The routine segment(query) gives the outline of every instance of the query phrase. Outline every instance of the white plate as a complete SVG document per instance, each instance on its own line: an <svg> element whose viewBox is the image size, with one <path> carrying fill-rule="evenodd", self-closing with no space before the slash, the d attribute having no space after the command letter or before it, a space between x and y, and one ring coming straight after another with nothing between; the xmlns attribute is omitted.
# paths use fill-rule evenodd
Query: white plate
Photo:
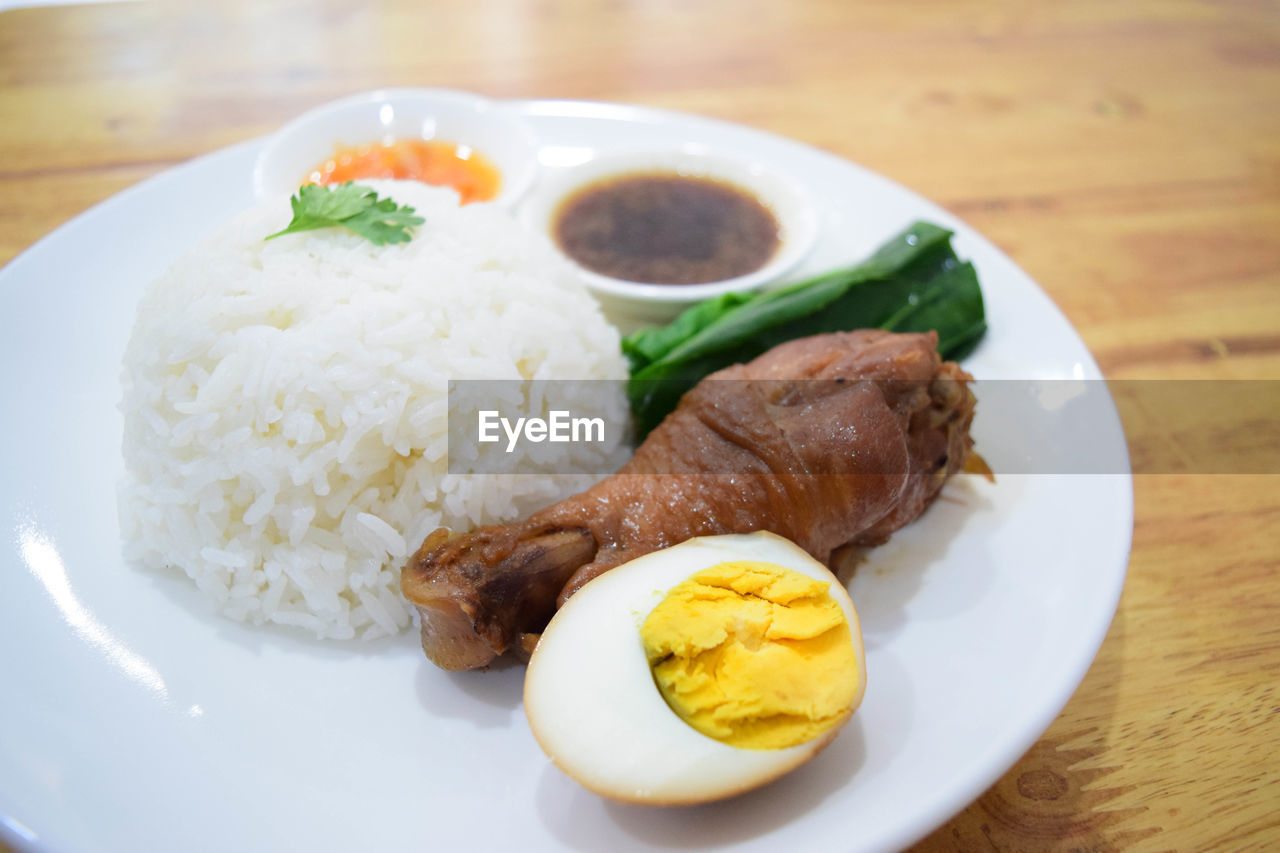
<svg viewBox="0 0 1280 853"><path fill-rule="evenodd" d="M872 554L850 587L865 627L869 675L865 703L834 745L807 766L761 791L708 807L660 810L611 804L585 792L551 766L529 733L520 704L521 668L448 675L427 663L410 634L364 646L322 645L290 634L245 628L212 615L184 579L143 574L121 562L114 487L121 470L117 371L142 286L202 235L253 201L252 170L260 142L249 142L193 161L122 193L57 230L0 272L0 554L5 589L0 599L0 813L9 843L57 851L226 850L610 849L695 848L889 850L913 841L965 806L1009 768L1055 718L1089 666L1112 618L1123 580L1132 524L1132 489L1128 475L1005 476L994 486L962 477L925 516ZM859 258L915 217L954 227L958 252L976 262L986 293L991 331L965 366L983 378L1098 378L1098 369L1070 325L1031 280L988 242L939 208L866 170L797 143L726 123L625 106L541 101L514 104L538 131L544 180L598 152L625 145L700 143L781 164L822 200L823 234L799 274ZM975 426L979 448L996 446L1001 425L982 420ZM1112 408L1104 437L1124 445Z"/></svg>

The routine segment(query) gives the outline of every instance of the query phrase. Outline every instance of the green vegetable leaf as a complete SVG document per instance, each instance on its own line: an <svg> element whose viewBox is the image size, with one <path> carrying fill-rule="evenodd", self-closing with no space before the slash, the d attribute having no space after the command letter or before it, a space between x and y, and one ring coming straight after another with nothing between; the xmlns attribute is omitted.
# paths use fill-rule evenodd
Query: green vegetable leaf
<svg viewBox="0 0 1280 853"><path fill-rule="evenodd" d="M411 229L425 220L415 215L412 207L399 207L390 199L384 199L353 216L343 220L343 225L378 245L410 241L412 236Z"/></svg>
<svg viewBox="0 0 1280 853"><path fill-rule="evenodd" d="M294 215L304 212L316 218L341 221L362 212L376 199L376 195L371 189L348 182L337 186L325 186L314 184L308 184L301 187L298 194L291 199Z"/></svg>
<svg viewBox="0 0 1280 853"><path fill-rule="evenodd" d="M380 199L372 189L347 182L338 186L305 185L290 199L293 218L286 228L265 238L269 240L287 234L328 227L345 227L378 245L406 242L412 238L412 229L425 221L410 206L399 206L391 199Z"/></svg>
<svg viewBox="0 0 1280 853"><path fill-rule="evenodd" d="M729 311L752 298L751 293L731 292L701 301L683 312L667 326L642 328L622 339L622 349L629 361L633 373L663 357L679 344L722 317Z"/></svg>
<svg viewBox="0 0 1280 853"><path fill-rule="evenodd" d="M718 298L692 306L666 327L640 330L625 338L622 346L632 365L628 394L640 438L659 423L678 403L680 396L704 376L731 364L744 362L787 340L826 332L864 328L883 328L903 332L936 330L939 336L938 350L944 358L957 358L971 350L987 329L981 290L973 266L959 261L950 245L951 231L919 221L890 240L863 262L765 293Z"/></svg>

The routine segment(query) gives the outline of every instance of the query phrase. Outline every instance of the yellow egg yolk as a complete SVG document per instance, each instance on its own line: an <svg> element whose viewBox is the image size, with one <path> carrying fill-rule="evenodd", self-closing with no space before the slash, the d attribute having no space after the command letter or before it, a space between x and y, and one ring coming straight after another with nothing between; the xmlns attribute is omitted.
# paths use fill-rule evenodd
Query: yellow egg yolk
<svg viewBox="0 0 1280 853"><path fill-rule="evenodd" d="M842 723L850 714L861 677L846 614L828 592L829 584L771 563L740 561L716 564L672 588L644 621L640 635L658 688L673 711L696 730L732 746L754 749L780 749L804 743Z"/></svg>

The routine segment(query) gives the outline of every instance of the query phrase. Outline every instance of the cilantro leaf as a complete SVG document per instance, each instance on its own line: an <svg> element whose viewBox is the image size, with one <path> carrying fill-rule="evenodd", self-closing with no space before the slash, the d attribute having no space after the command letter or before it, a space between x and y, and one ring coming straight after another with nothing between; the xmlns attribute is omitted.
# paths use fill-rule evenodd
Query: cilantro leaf
<svg viewBox="0 0 1280 853"><path fill-rule="evenodd" d="M379 199L373 189L348 182L337 186L305 185L290 200L293 216L292 220L286 228L265 238L269 240L282 235L328 227L345 227L377 245L406 242L412 238L412 229L424 222L423 218L414 215L414 208L407 206L399 206L391 199Z"/></svg>
<svg viewBox="0 0 1280 853"><path fill-rule="evenodd" d="M411 239L411 228L424 222L423 218L414 215L414 209L410 207L397 207L391 199L385 199L359 213L343 221L343 225L378 245L390 243L406 242Z"/></svg>
<svg viewBox="0 0 1280 853"><path fill-rule="evenodd" d="M298 194L291 201L295 215L299 213L300 209L315 217L336 220L342 220L359 213L369 206L377 197L370 188L347 183L336 186L328 187L316 184L308 184L301 187Z"/></svg>

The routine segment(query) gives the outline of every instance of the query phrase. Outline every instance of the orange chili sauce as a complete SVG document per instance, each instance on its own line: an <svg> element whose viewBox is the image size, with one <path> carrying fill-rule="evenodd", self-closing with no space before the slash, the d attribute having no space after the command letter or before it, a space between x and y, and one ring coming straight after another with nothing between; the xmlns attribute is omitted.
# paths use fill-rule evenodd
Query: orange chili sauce
<svg viewBox="0 0 1280 853"><path fill-rule="evenodd" d="M496 166L484 156L467 146L439 140L408 139L357 146L338 146L331 157L308 172L306 182L318 184L336 184L359 179L393 179L416 180L430 185L451 187L459 192L462 203L492 200L498 193L502 177Z"/></svg>

